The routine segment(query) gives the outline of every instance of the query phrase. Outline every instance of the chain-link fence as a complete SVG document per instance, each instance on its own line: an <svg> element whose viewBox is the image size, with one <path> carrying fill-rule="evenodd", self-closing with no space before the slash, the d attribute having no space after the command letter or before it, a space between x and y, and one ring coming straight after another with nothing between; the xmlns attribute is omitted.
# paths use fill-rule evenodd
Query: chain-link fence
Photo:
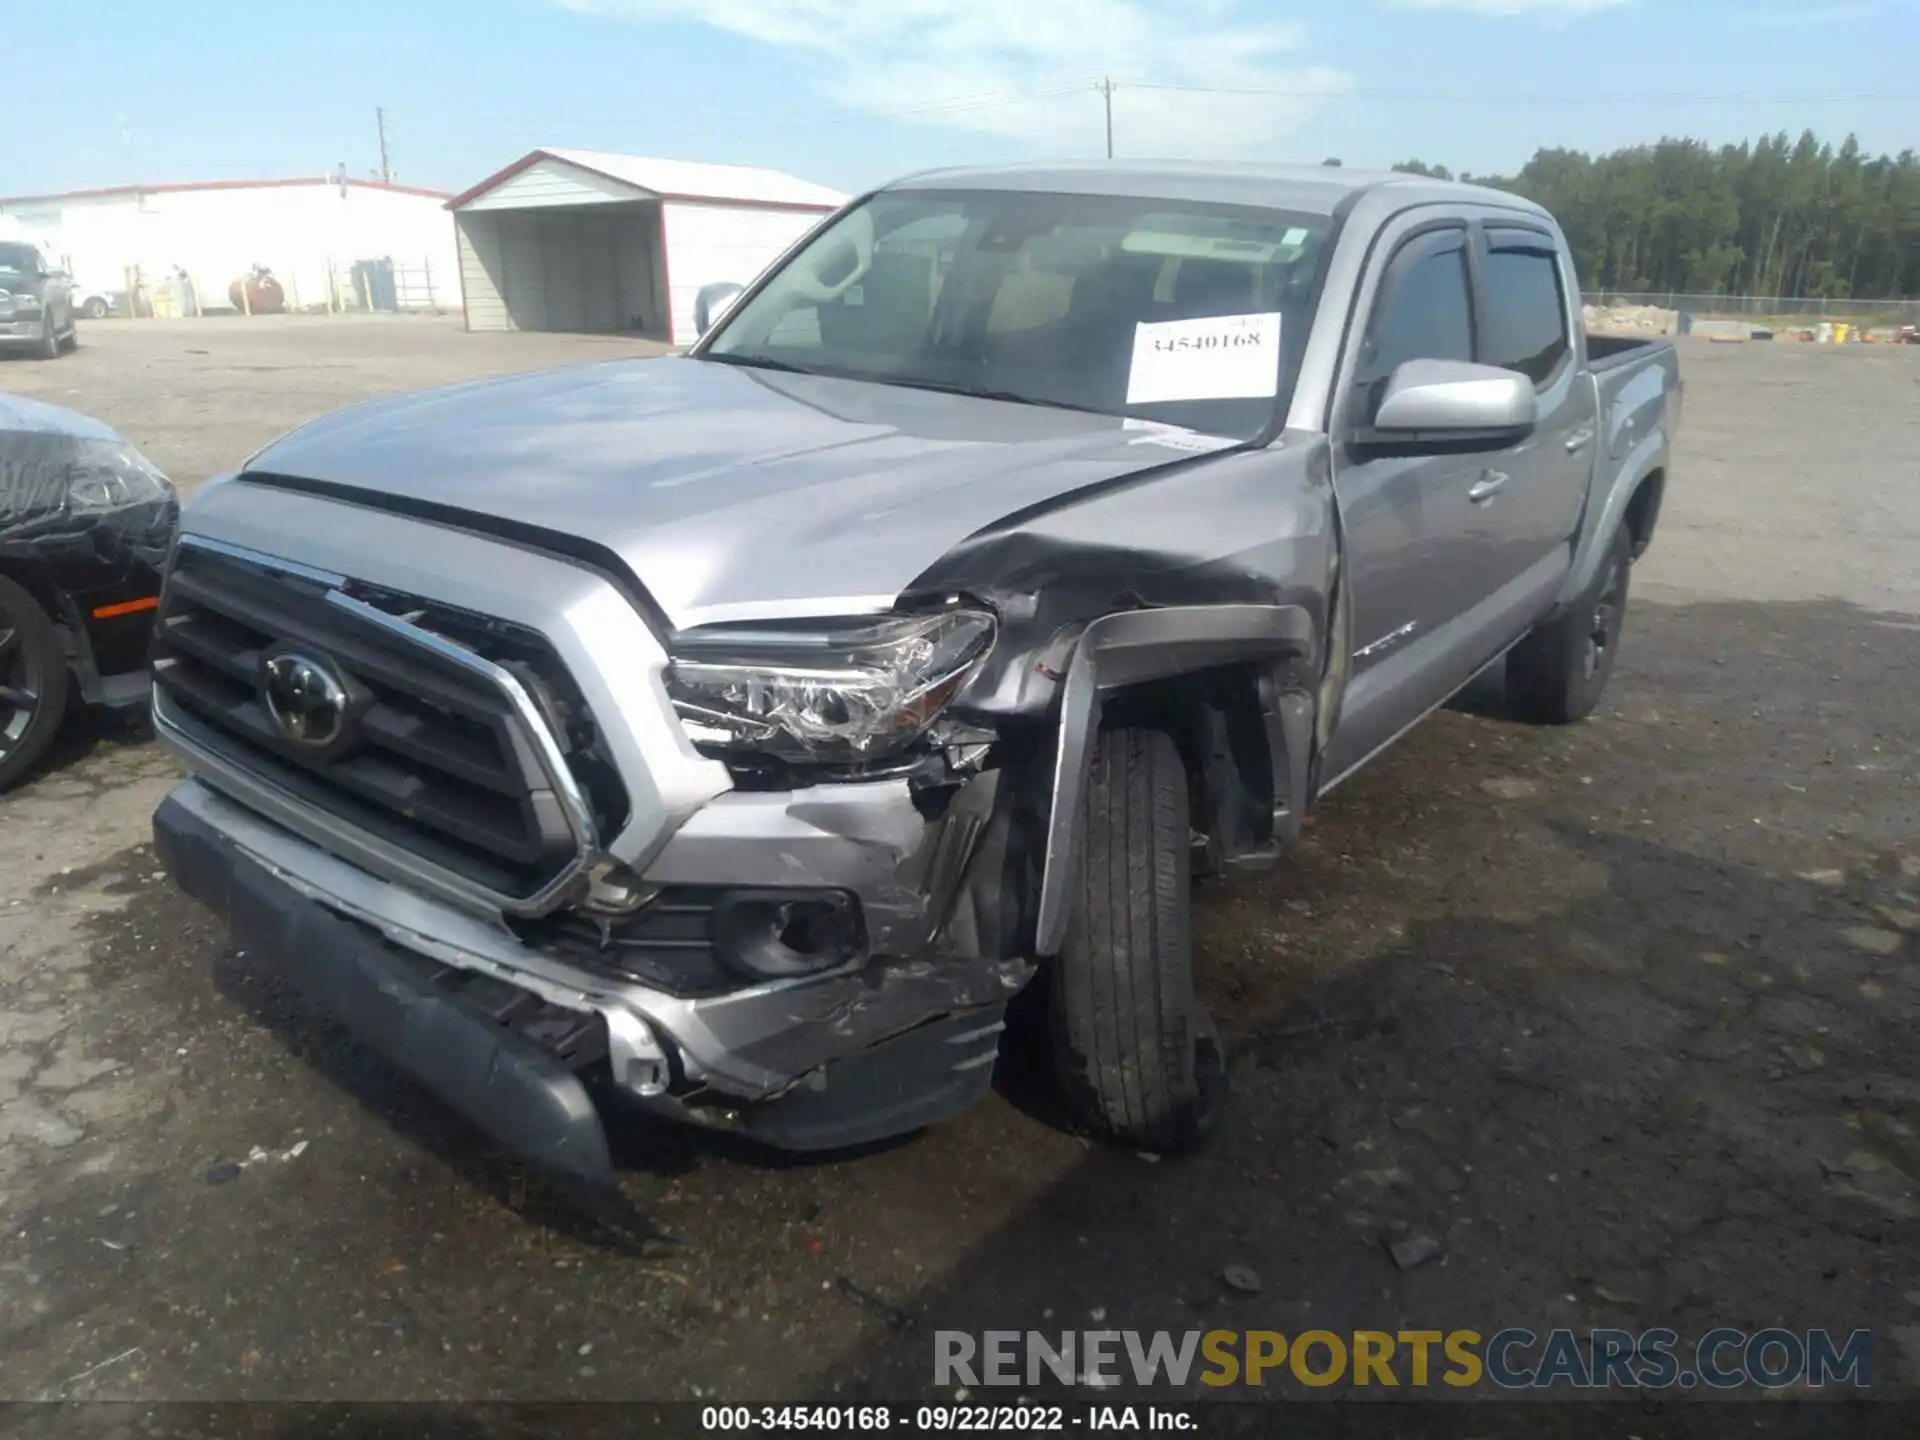
<svg viewBox="0 0 1920 1440"><path fill-rule="evenodd" d="M1722 318L1741 319L1759 323L1793 323L1812 325L1821 322L1843 322L1866 328L1892 328L1920 324L1920 299L1835 299L1810 297L1747 296L1662 292L1605 292L1586 292L1583 303L1604 310L1656 309L1707 319Z"/></svg>

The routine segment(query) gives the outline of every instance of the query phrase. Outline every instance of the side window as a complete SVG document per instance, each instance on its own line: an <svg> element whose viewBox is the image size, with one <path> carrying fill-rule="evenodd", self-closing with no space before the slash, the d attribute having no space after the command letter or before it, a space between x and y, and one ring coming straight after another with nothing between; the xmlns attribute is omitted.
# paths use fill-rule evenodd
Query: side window
<svg viewBox="0 0 1920 1440"><path fill-rule="evenodd" d="M1402 363L1416 359L1473 360L1474 341L1466 231L1460 229L1419 236L1397 253L1376 297L1356 367L1355 382L1361 398L1358 417L1368 421L1377 410L1392 372Z"/></svg>
<svg viewBox="0 0 1920 1440"><path fill-rule="evenodd" d="M1539 387L1552 379L1571 353L1565 301L1555 249L1547 236L1530 230L1487 228L1483 273L1482 362L1527 374Z"/></svg>

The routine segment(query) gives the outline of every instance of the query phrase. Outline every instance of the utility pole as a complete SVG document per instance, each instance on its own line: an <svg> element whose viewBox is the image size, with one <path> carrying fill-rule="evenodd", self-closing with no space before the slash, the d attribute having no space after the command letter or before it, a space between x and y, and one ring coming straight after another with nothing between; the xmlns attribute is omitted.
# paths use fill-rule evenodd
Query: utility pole
<svg viewBox="0 0 1920 1440"><path fill-rule="evenodd" d="M379 171L382 183L390 184L392 179L389 159L387 138L383 107L376 107L376 121L379 139L380 164Z"/></svg>
<svg viewBox="0 0 1920 1440"><path fill-rule="evenodd" d="M1114 156L1113 135L1113 117L1112 100L1114 85L1110 76L1103 76L1097 86L1104 98L1106 157L1111 160Z"/></svg>

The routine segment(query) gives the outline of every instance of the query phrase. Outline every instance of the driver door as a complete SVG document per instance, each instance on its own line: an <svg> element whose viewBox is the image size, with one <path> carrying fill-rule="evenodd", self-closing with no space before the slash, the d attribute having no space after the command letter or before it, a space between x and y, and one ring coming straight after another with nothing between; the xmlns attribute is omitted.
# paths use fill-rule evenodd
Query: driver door
<svg viewBox="0 0 1920 1440"><path fill-rule="evenodd" d="M1358 349L1333 410L1335 488L1345 543L1349 675L1338 720L1322 763L1324 791L1467 682L1487 658L1474 638L1500 586L1500 507L1486 503L1488 476L1498 474L1503 454L1452 447L1387 449L1363 446L1356 434L1371 421L1394 370L1410 359L1473 361L1475 324L1469 224L1459 219L1409 224L1382 252L1370 296L1363 286Z"/></svg>

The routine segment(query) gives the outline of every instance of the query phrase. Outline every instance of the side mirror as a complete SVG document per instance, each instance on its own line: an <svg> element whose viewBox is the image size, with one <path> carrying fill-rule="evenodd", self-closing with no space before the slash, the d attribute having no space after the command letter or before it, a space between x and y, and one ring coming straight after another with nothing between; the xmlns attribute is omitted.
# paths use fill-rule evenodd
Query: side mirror
<svg viewBox="0 0 1920 1440"><path fill-rule="evenodd" d="M743 293L744 286L733 282L715 282L700 288L695 297L694 306L694 318L696 334L704 336L737 296Z"/></svg>
<svg viewBox="0 0 1920 1440"><path fill-rule="evenodd" d="M1404 443L1428 437L1436 441L1517 440L1531 432L1538 420L1538 403L1531 379L1515 371L1474 363L1439 360L1411 360L1400 365L1389 378L1384 397L1371 426L1373 438L1386 443Z"/></svg>

